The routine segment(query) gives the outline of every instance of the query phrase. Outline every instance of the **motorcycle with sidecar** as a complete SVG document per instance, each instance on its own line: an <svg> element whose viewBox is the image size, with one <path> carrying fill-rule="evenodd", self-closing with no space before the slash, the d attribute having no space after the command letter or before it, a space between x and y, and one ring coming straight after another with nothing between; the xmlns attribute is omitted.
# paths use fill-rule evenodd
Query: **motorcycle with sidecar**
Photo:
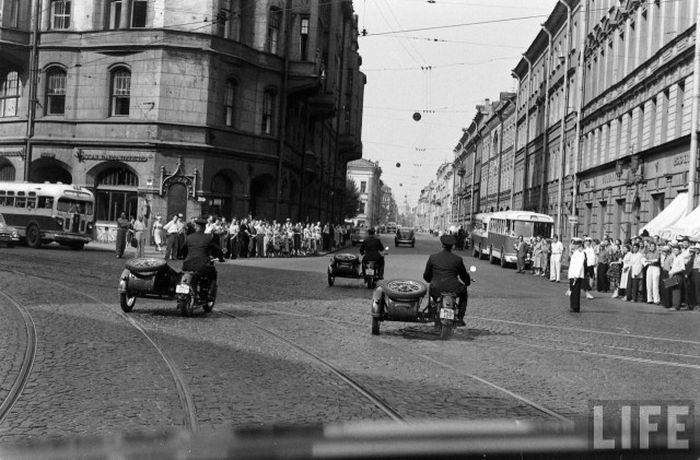
<svg viewBox="0 0 700 460"><path fill-rule="evenodd" d="M362 267L363 263L358 255L347 253L341 253L332 256L327 271L328 286L333 286L336 278L343 278L362 279L366 286L371 289L376 287L378 281L383 279L383 270L376 261L366 261ZM385 261L388 254L388 247L386 247L384 253Z"/></svg>
<svg viewBox="0 0 700 460"><path fill-rule="evenodd" d="M216 297L216 284L196 273L187 271L183 272L173 269L164 259L143 257L129 260L125 263L125 268L120 276L118 290L122 310L127 313L132 311L138 297L147 298L177 300L176 305L183 316L191 316L195 309L200 308L209 313L213 308Z"/></svg>
<svg viewBox="0 0 700 460"><path fill-rule="evenodd" d="M459 309L458 296L454 293L444 292L434 299L429 298L424 304L423 299L428 292L427 286L419 281L407 279L397 279L386 282L383 286L377 287L373 295L371 311L372 320L371 331L372 335L379 335L381 321L393 321L427 323L433 323L439 334L441 340L446 340L452 335L457 325L457 316ZM470 271L475 272L477 267L471 266Z"/></svg>

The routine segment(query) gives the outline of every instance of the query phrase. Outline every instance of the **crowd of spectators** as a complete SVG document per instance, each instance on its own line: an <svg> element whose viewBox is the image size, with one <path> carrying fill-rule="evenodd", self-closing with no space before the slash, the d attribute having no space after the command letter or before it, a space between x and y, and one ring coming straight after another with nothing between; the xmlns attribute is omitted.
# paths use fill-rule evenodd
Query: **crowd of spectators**
<svg viewBox="0 0 700 460"><path fill-rule="evenodd" d="M667 241L657 236L638 236L624 242L607 237L599 240L584 235L582 239L585 264L585 274L582 289L588 299L594 299L594 292L607 294L614 298L629 302L644 302L679 309L685 306L690 310L700 305L700 243L683 236ZM518 272L547 278L552 282L560 282L562 261L566 262L571 255L571 247L565 247L555 235L552 239L539 237L527 240L520 237L515 246L518 259Z"/></svg>
<svg viewBox="0 0 700 460"><path fill-rule="evenodd" d="M220 246L228 259L260 257L288 257L317 255L321 251L330 251L348 244L353 230L351 224L338 224L315 222L293 222L288 218L283 222L255 219L250 216L240 219L234 218L229 221L224 217L210 216L207 220L205 233L216 235ZM194 231L194 217L187 223L181 214L174 215L167 223L163 223L162 216L156 216L152 228L152 235L157 251L164 252L164 259L183 259L185 255L182 250L186 235Z"/></svg>

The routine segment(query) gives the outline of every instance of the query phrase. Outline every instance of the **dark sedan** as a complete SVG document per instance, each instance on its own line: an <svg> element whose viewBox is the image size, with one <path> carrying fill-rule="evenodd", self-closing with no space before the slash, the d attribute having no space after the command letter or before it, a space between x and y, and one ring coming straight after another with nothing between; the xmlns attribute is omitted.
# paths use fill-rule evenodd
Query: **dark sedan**
<svg viewBox="0 0 700 460"><path fill-rule="evenodd" d="M415 247L415 240L414 229L407 227L399 227L396 232L395 239L395 246L397 247L402 244L406 245L410 245L411 247Z"/></svg>
<svg viewBox="0 0 700 460"><path fill-rule="evenodd" d="M20 237L17 231L14 227L7 225L4 218L2 214L0 214L0 242L6 243L8 247L12 247L20 241Z"/></svg>

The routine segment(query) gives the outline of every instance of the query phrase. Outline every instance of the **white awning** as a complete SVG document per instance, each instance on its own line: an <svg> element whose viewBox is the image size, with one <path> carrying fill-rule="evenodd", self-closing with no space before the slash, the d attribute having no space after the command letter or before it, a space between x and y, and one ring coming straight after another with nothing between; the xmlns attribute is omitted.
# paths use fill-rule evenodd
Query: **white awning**
<svg viewBox="0 0 700 460"><path fill-rule="evenodd" d="M682 218L672 225L667 228L662 230L661 236L668 239L675 238L678 236L687 236L693 239L700 239L700 206L699 206L693 210L693 211Z"/></svg>
<svg viewBox="0 0 700 460"><path fill-rule="evenodd" d="M662 231L674 225L682 218L686 216L687 212L687 206L688 194L684 192L678 194L670 204L666 207L639 231L640 235L646 230L650 236L661 235Z"/></svg>

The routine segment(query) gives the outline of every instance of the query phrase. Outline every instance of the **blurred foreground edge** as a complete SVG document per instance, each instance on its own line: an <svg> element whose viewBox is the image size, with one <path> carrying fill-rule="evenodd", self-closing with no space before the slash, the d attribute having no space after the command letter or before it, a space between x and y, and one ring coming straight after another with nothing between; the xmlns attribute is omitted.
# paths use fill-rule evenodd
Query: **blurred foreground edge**
<svg viewBox="0 0 700 460"><path fill-rule="evenodd" d="M694 452L672 452L665 449L662 440L642 451L615 449L604 451L593 450L586 421L571 423L509 420L463 421L429 421L413 420L408 423L386 422L354 422L342 424L299 426L276 425L258 428L237 428L198 432L172 431L128 433L54 440L29 441L14 445L0 445L0 460L29 459L208 459L229 458L252 459L424 459L449 458L528 459L571 459L582 458L615 459L668 458L677 459L698 458Z"/></svg>

